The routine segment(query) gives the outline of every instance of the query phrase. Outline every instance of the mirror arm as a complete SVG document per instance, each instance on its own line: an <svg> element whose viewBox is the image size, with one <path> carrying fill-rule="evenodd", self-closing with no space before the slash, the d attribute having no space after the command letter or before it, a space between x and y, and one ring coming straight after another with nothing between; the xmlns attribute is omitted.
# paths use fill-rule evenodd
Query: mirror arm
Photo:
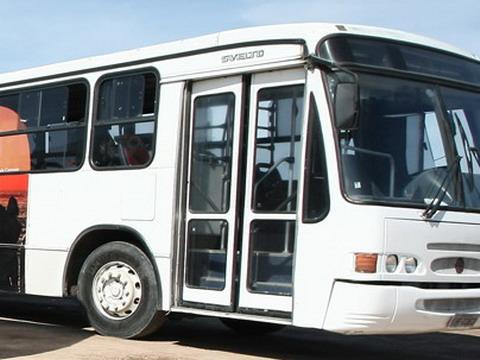
<svg viewBox="0 0 480 360"><path fill-rule="evenodd" d="M357 126L359 115L359 86L358 75L354 72L327 59L322 58L314 54L310 54L306 58L307 63L306 67L309 69L319 68L332 74L337 78L333 98L333 105L336 122L336 126L338 130L348 130L353 129ZM350 97L351 102L350 107L345 107L341 100L349 100ZM343 92L339 92L341 88Z"/></svg>
<svg viewBox="0 0 480 360"><path fill-rule="evenodd" d="M336 72L340 71L346 73L350 75L356 79L358 79L357 74L347 68L332 61L327 59L322 58L311 52L306 58L307 64L309 68L318 67L325 70L332 72Z"/></svg>
<svg viewBox="0 0 480 360"><path fill-rule="evenodd" d="M311 69L318 67L322 69L322 70L326 70L332 72L338 69L337 65L333 62L329 60L325 59L322 58L313 53L311 54L310 54L305 58L307 65L308 68Z"/></svg>

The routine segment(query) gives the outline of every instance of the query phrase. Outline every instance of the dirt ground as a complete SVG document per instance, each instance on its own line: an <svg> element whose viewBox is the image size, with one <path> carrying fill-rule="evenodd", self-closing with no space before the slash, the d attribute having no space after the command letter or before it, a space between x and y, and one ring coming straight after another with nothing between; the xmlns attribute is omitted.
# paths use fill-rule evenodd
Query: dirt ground
<svg viewBox="0 0 480 360"><path fill-rule="evenodd" d="M370 359L407 360L426 359L438 360L447 359L477 360L480 356L480 330L466 332L395 336L344 336L321 331L288 327L271 335L251 337L239 336L225 327L216 319L198 318L170 321L156 334L145 340L125 340L100 336L88 328L83 315L76 304L54 301L40 306L16 299L0 300L0 359L46 359L50 360L63 359L101 360L206 359L353 359L357 360Z"/></svg>

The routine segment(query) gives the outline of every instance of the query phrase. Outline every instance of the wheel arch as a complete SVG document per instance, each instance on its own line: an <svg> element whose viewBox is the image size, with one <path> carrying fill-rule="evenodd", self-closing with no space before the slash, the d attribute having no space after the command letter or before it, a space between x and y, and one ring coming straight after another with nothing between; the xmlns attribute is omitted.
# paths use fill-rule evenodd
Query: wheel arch
<svg viewBox="0 0 480 360"><path fill-rule="evenodd" d="M158 287L158 301L157 308L161 310L162 292L162 284L154 255L150 250L143 236L136 230L130 227L122 225L111 225L106 224L89 227L77 236L77 237L70 248L64 268L62 292L64 296L76 296L79 274L82 266L89 255L97 248L107 243L114 241L123 241L137 247L144 252L149 259L153 266Z"/></svg>

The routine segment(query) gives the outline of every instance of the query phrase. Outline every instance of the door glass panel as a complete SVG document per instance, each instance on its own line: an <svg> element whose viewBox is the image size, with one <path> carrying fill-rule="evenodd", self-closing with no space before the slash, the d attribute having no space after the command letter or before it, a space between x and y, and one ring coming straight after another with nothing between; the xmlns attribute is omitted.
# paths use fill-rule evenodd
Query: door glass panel
<svg viewBox="0 0 480 360"><path fill-rule="evenodd" d="M294 212L296 208L297 187L299 174L300 144L300 137L302 125L303 93L303 85L263 89L258 92L255 156L255 162L252 206L254 210L266 212Z"/></svg>
<svg viewBox="0 0 480 360"><path fill-rule="evenodd" d="M232 150L232 138L235 97L233 93L222 94L199 97L194 101L193 141L191 159L191 167L189 207L192 212L223 213L228 212L230 194Z"/></svg>
<svg viewBox="0 0 480 360"><path fill-rule="evenodd" d="M295 230L295 221L291 220L256 220L251 223L250 235L251 247L249 258L250 270L248 283L248 287L251 292L256 292L283 295L292 295L292 266L294 242Z"/></svg>
<svg viewBox="0 0 480 360"><path fill-rule="evenodd" d="M188 225L187 262L186 284L190 287L213 290L223 290L225 286L226 258L227 258L227 240L228 226L226 221L220 220L191 220Z"/></svg>

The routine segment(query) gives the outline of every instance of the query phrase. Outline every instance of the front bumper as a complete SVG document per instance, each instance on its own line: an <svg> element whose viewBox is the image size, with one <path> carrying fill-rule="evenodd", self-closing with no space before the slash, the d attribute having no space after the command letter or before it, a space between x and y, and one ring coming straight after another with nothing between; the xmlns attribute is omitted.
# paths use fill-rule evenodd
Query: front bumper
<svg viewBox="0 0 480 360"><path fill-rule="evenodd" d="M337 281L334 285L326 317L323 328L330 331L357 334L404 333L439 331L480 327L480 293L480 289L424 289L411 286L397 285L372 285ZM479 319L475 321L477 314Z"/></svg>

